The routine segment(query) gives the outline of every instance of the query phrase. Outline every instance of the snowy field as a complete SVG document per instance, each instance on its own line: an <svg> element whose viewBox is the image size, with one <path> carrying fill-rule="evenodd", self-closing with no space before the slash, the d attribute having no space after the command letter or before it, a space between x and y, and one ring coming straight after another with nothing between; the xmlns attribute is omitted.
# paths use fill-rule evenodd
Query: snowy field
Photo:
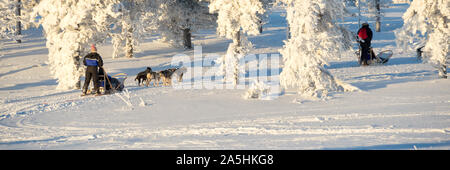
<svg viewBox="0 0 450 170"><path fill-rule="evenodd" d="M154 70L162 70L170 67L172 56L178 54L195 55L193 50L187 51L170 47L166 44L149 39L143 42L134 59L112 59L112 45L108 42L97 49L105 62L105 67L110 74L125 73L129 75L125 83L128 93L95 97L80 97L81 90L55 91L57 83L51 76L47 62L48 52L41 29L32 29L24 31L25 37L22 44L4 40L0 55L0 149L407 149L450 149L450 81L446 79L437 79L437 70L431 66L417 61L414 53L402 53L397 49L393 30L401 27L403 22L401 17L407 8L408 4L393 4L382 19L382 32L374 32L373 46L375 51L392 50L394 54L390 61L385 65L361 67L357 64L356 56L350 53L339 59L330 59L327 69L340 80L360 88L360 92L333 93L327 100L311 100L300 98L293 89L287 89L278 97L271 100L261 100L243 99L246 89L176 89L169 87L138 87L134 79L136 74L149 66ZM283 10L273 10L262 34L258 36L252 36L248 39L254 44L253 54L278 54L286 37L286 23ZM230 40L218 37L213 30L204 30L194 34L193 45L202 46L203 55L213 54L224 55ZM357 32L357 18L346 18L344 24L353 31ZM374 23L370 21L370 25L374 29Z"/></svg>

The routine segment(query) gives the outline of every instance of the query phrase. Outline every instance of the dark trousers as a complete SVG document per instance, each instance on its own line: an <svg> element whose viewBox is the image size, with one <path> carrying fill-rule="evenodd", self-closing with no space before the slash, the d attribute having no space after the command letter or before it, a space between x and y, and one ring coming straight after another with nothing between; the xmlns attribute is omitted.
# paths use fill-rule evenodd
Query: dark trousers
<svg viewBox="0 0 450 170"><path fill-rule="evenodd" d="M86 70L85 77L85 82L83 88L83 92L87 92L87 91L91 79L91 77L94 85L94 92L99 92L99 79L97 66L88 66Z"/></svg>
<svg viewBox="0 0 450 170"><path fill-rule="evenodd" d="M370 58L370 44L371 46L370 42L367 42L367 41L363 43L361 42L360 41L361 52L361 56L360 56L361 58L360 59L361 63L366 63L366 65L368 60L369 62Z"/></svg>

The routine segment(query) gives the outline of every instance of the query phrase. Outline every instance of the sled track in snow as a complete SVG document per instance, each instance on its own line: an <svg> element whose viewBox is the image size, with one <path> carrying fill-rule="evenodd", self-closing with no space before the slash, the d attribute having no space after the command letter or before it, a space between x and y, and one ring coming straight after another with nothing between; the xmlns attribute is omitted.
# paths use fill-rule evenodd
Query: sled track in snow
<svg viewBox="0 0 450 170"><path fill-rule="evenodd" d="M296 141L301 144L304 142L325 142L340 139L351 140L355 137L364 138L398 138L399 141L404 140L424 140L449 139L450 135L450 127L444 128L418 128L398 127L394 125L362 124L357 124L353 123L367 119L386 119L407 118L418 119L425 114L415 113L411 114L397 114L393 115L377 114L355 114L333 115L306 116L270 117L253 120L242 120L207 123L200 123L188 126L176 126L165 128L153 128L138 127L121 129L100 135L97 137L104 141L110 141L117 140L126 143L121 147L130 149L137 148L157 148L161 149L188 148L200 148L215 149L226 148L231 146L239 148L251 148L258 149L258 145L252 146L246 144L246 141L258 142L262 148L288 148L292 149L299 146L282 146L285 141ZM427 139L416 136L441 136ZM450 116L449 114L438 114L435 116Z"/></svg>
<svg viewBox="0 0 450 170"><path fill-rule="evenodd" d="M387 119L424 116L423 114L417 113L411 114L396 114L392 115L376 114L357 114L329 115L307 116L298 116L278 117L264 118L253 120L241 120L226 122L207 123L181 127L175 127L167 129L159 129L152 133L152 134L164 136L180 136L199 135L210 136L227 134L228 135L240 135L244 134L249 135L303 135L344 134L387 133L446 133L450 132L450 129L421 128L417 129L397 128L393 125L387 127L383 127L378 125L356 125L352 126L344 125L328 125L324 123L329 123L347 121L357 121L365 119L374 119L378 118ZM436 114L439 115L450 116L450 114ZM324 124L322 126L318 124Z"/></svg>
<svg viewBox="0 0 450 170"><path fill-rule="evenodd" d="M89 101L94 100L90 97L82 97L84 98L79 97L78 93L74 93L69 95L65 94L62 94L55 96L44 98L30 98L19 100L15 100L9 101L4 103L4 105L1 109L0 116L0 121L7 118L11 118L17 116L24 116L31 115L37 113L56 111L69 108L80 105ZM1 121L0 124L1 126Z"/></svg>
<svg viewBox="0 0 450 170"><path fill-rule="evenodd" d="M200 120L195 123L186 125L173 125L165 127L156 127L143 124L127 124L90 122L90 124L85 124L80 121L75 121L70 124L42 125L39 121L35 121L35 114L40 113L65 110L73 111L85 104L93 102L100 104L109 96L89 97L79 97L77 93L71 94L57 95L47 98L36 98L24 100L17 100L7 104L9 111L7 115L0 117L0 149L14 146L28 145L35 149L37 144L41 148L65 148L78 145L82 148L111 149L168 149L191 148L220 149L236 148L249 149L269 148L280 149L318 149L318 145L322 148L340 148L328 143L342 140L354 142L359 144L363 141L374 141L374 144L383 144L383 140L404 142L402 141L450 141L450 126L444 126L436 127L432 126L412 127L404 126L405 121L420 122L422 118L450 120L450 113L436 111L403 113L399 112L387 113L349 113L319 114L324 109L315 107L309 108L304 108L300 111L292 110L247 114L239 119L224 121L219 117L215 117L211 120ZM105 102L123 102L114 95ZM308 112L317 113L313 115L300 115ZM415 103L404 102L405 107ZM131 89L132 92L140 89ZM291 144L285 147L286 143Z"/></svg>
<svg viewBox="0 0 450 170"><path fill-rule="evenodd" d="M0 109L0 120L17 116L25 116L43 112L56 111L73 107L96 100L101 100L105 98L103 97L114 96L114 95L95 96L89 96L81 97L78 95L82 94L78 91L74 91L70 92L66 92L49 94L44 96L33 97L29 97L20 99L20 98L9 100L0 101L3 105ZM134 87L130 91L141 90L144 88L138 87Z"/></svg>
<svg viewBox="0 0 450 170"><path fill-rule="evenodd" d="M152 128L135 125L117 125L113 128L91 127L81 127L79 122L70 126L54 127L35 124L32 119L25 117L18 120L14 128L5 126L1 127L3 136L0 142L0 146L19 144L38 144L43 147L51 148L55 146L88 143L93 145L108 146L102 149L164 148L218 148L226 148L230 146L241 148L256 148L260 147L267 148L295 148L295 146L282 146L283 142L294 141L301 143L316 142L325 142L340 139L350 140L354 137L365 138L377 138L380 134L384 137L398 138L404 140L415 139L414 135L429 135L440 136L444 139L450 137L450 128L415 128L399 127L388 124L376 124L354 123L377 119L386 120L410 118L418 119L426 114L421 113L399 114L362 114L355 113L351 114L318 115L312 116L272 116L261 118L201 123L185 126L174 126L163 128ZM259 146L247 146L244 141L260 140ZM449 117L450 114L435 113L434 115ZM21 134L17 139L14 134Z"/></svg>

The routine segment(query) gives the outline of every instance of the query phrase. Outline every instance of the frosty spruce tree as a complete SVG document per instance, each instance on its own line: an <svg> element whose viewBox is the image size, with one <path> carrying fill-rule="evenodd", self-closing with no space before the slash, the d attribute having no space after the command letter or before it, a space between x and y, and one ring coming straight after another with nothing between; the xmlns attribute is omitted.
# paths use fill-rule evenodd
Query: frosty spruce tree
<svg viewBox="0 0 450 170"><path fill-rule="evenodd" d="M113 18L118 17L113 8L118 4L118 0L67 0L63 1L59 0L41 0L39 4L34 9L33 18L41 17L38 21L43 27L47 41L46 45L49 51L49 64L52 75L57 79L58 83L57 89L73 89L79 87L80 79L84 68L80 66L80 58L87 54L88 50L89 44L102 42L105 38Z"/></svg>
<svg viewBox="0 0 450 170"><path fill-rule="evenodd" d="M284 48L279 51L283 55L284 64L283 69L280 75L280 83L284 88L293 87L298 88L298 93L306 97L310 97L323 98L327 97L329 92L338 91L355 91L357 88L339 81L328 71L323 67L327 63L325 58L338 57L347 50L348 50L351 44L350 33L345 29L337 24L336 20L345 15L343 1L315 0L280 0L286 4L287 20L290 27L290 32L291 36L285 43Z"/></svg>
<svg viewBox="0 0 450 170"><path fill-rule="evenodd" d="M21 28L20 21L21 21L20 12L18 15L17 11L20 11L20 2L16 0L0 0L0 38L14 39L18 41L19 43L20 39L20 32Z"/></svg>
<svg viewBox="0 0 450 170"><path fill-rule="evenodd" d="M10 38L13 36L15 23L14 21L16 17L13 12L12 12L15 6L14 2L13 1L5 0L0 0L0 37L1 39L6 38Z"/></svg>
<svg viewBox="0 0 450 170"><path fill-rule="evenodd" d="M116 29L111 33L113 48L113 58L119 57L123 51L127 58L132 58L134 53L139 45L140 41L152 34L157 32L161 36L160 41L168 43L174 47L183 47L186 49L191 49L192 45L191 34L199 29L210 28L214 28L217 17L208 13L208 9L206 5L202 5L203 2L199 0L120 0L119 10L122 15L114 25Z"/></svg>
<svg viewBox="0 0 450 170"><path fill-rule="evenodd" d="M136 34L137 27L140 22L139 17L143 15L144 11L143 10L144 5L143 5L142 1L136 0L135 1L131 0L122 0L120 11L122 14L122 16L116 24L119 27L121 27L121 32L117 34L112 34L113 52L113 58L118 57L120 51L122 51L121 46L124 45L123 51L125 51L125 56L128 58L133 58L135 48L139 34Z"/></svg>
<svg viewBox="0 0 450 170"><path fill-rule="evenodd" d="M120 0L120 5L118 5L118 10L121 15L114 24L113 30L110 34L113 47L113 51L112 58L114 59L119 57L123 53L126 58L133 58L135 52L140 41L146 37L155 30L156 21L157 17L154 10L156 5L159 1L137 0Z"/></svg>
<svg viewBox="0 0 450 170"><path fill-rule="evenodd" d="M22 37L21 32L22 28L26 29L30 26L29 17L33 7L37 5L37 0L0 0L0 39L11 39L15 40L19 43L22 42ZM1 52L2 46L2 42L0 42L0 55L2 55Z"/></svg>
<svg viewBox="0 0 450 170"><path fill-rule="evenodd" d="M382 7L388 7L392 2L392 0L356 0L355 3L355 4L363 10L360 12L364 13L364 15L371 18L375 18L375 30L376 32L380 32L381 30L381 18L383 15L382 11Z"/></svg>
<svg viewBox="0 0 450 170"><path fill-rule="evenodd" d="M210 6L210 13L218 13L218 18L217 22L218 24L217 31L218 35L234 40L229 46L226 55L219 59L218 63L221 63L218 75L225 75L225 82L230 81L237 85L241 69L239 65L241 58L243 58L251 47L251 44L244 35L245 32L249 35L257 35L261 33L259 32L260 26L260 15L264 14L263 3L259 0L211 0Z"/></svg>
<svg viewBox="0 0 450 170"><path fill-rule="evenodd" d="M439 72L439 78L447 78L447 66L449 58L450 36L450 0L414 0L410 5L410 6L403 16L404 23L403 27L397 30L396 31L397 44L405 50L410 49L410 44L414 43L414 41L424 41L425 45L422 50L426 60L437 67ZM419 31L422 35L422 37L419 36Z"/></svg>
<svg viewBox="0 0 450 170"><path fill-rule="evenodd" d="M158 31L161 35L161 41L170 43L173 47L182 47L186 49L192 49L192 45L191 34L199 29L204 29L213 28L217 19L216 15L209 14L207 5L203 2L199 0L159 0L161 4L156 7L157 13L157 23L156 21Z"/></svg>

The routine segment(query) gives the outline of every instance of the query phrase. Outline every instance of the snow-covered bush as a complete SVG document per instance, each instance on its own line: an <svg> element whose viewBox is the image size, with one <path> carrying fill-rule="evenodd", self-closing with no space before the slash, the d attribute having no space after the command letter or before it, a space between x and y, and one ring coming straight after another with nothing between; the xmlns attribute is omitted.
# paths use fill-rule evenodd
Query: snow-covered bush
<svg viewBox="0 0 450 170"><path fill-rule="evenodd" d="M440 78L447 78L446 71L447 63L449 59L450 35L450 15L449 0L414 0L410 5L410 6L403 16L404 23L403 27L395 31L395 33L397 40L397 45L405 51L411 50L411 44L420 41L424 41L426 45L422 49L425 60L438 67Z"/></svg>
<svg viewBox="0 0 450 170"><path fill-rule="evenodd" d="M129 91L125 88L122 92L123 93L115 93L115 95L119 97L129 108L133 109L133 105L131 101L131 96ZM143 102L142 99L141 97L141 102ZM145 107L145 103L144 101L144 105Z"/></svg>
<svg viewBox="0 0 450 170"><path fill-rule="evenodd" d="M262 99L266 98L269 95L270 91L270 86L258 81L254 81L256 82L252 83L250 87L244 95L243 97L246 99Z"/></svg>
<svg viewBox="0 0 450 170"><path fill-rule="evenodd" d="M337 24L337 20L343 17L345 13L345 8L342 1L314 0L281 0L286 4L287 18L290 28L291 38L286 41L284 47L280 51L283 57L284 63L283 69L280 75L280 84L284 87L294 87L298 89L298 93L307 96L323 98L327 96L329 92L336 91L352 91L357 90L357 88L339 81L328 71L324 67L327 63L326 58L338 57L351 47L351 33Z"/></svg>

